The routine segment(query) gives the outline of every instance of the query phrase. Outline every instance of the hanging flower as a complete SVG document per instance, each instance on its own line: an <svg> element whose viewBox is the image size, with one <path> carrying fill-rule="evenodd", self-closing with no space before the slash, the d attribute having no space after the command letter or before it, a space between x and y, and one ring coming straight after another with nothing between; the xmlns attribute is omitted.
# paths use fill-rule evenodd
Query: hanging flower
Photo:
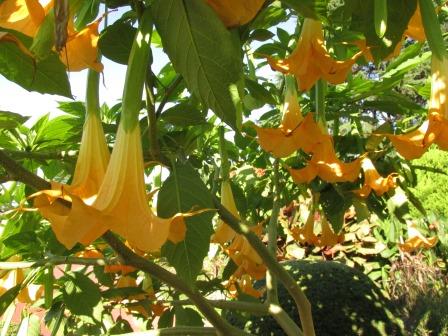
<svg viewBox="0 0 448 336"><path fill-rule="evenodd" d="M302 228L295 227L291 230L293 238L303 244L311 245L320 247L333 246L344 241L344 233L337 234L334 232L325 216L317 213L313 210L308 213L307 219L305 224ZM320 235L316 235L314 231L316 218L320 218L320 222L321 230Z"/></svg>
<svg viewBox="0 0 448 336"><path fill-rule="evenodd" d="M10 289L22 283L25 279L24 273L23 269L17 268L18 269L9 270L3 274L3 275L0 279L0 296ZM25 288L21 289L19 293L16 298L17 301L21 303L33 303L42 295L43 291L43 287L41 285L29 284ZM7 262L17 262L21 261L21 256L16 255L9 258Z"/></svg>
<svg viewBox="0 0 448 336"><path fill-rule="evenodd" d="M434 55L432 61L431 94L429 102L429 107L427 120L417 129L408 133L399 135L387 134L378 134L378 135L387 137L392 143L397 151L406 159L411 160L420 157L434 143L438 145L442 150L448 150L448 104L447 100L448 96L448 58L444 57L441 61Z"/></svg>
<svg viewBox="0 0 448 336"><path fill-rule="evenodd" d="M333 84L338 84L344 82L348 73L358 57L362 55L362 50L347 60L341 61L334 59L326 50L321 21L305 18L302 28L302 31L296 47L292 54L287 58L283 60L275 60L268 57L268 61L272 68L283 73L294 74L297 80L298 84L300 90L309 90L315 83L318 79L322 78Z"/></svg>
<svg viewBox="0 0 448 336"><path fill-rule="evenodd" d="M253 279L247 274L245 274L238 278L233 275L230 278L223 286L229 291L231 297L235 298L238 297L239 292L249 295L256 298L260 298L265 292L264 288L260 289L255 289L253 286Z"/></svg>
<svg viewBox="0 0 448 336"><path fill-rule="evenodd" d="M72 184L68 185L52 182L52 190L46 190L36 193L30 197L34 199L34 206L38 209L42 216L50 222L58 240L70 250L78 241L88 245L100 235L107 231L106 226L99 221L95 226L90 223L89 216L99 217L98 211L88 208L95 200L106 171L110 156L100 118L96 113L87 113L83 131L78 159L76 165ZM70 210L57 200L64 200L73 204Z"/></svg>
<svg viewBox="0 0 448 336"><path fill-rule="evenodd" d="M252 20L264 4L265 0L205 0L211 8L212 7L226 27L233 27L243 25L247 23Z"/></svg>
<svg viewBox="0 0 448 336"><path fill-rule="evenodd" d="M318 237L316 236L314 232L315 218L315 212L313 211L309 211L308 214L307 219L304 226L300 228L299 227L295 227L291 230L293 238L303 244L313 245L317 246L319 243Z"/></svg>
<svg viewBox="0 0 448 336"><path fill-rule="evenodd" d="M359 176L363 155L351 162L346 163L338 159L334 150L332 137L326 134L322 134L312 151L314 152L311 159L304 168L296 169L288 168L289 171L295 183L299 184L304 183L310 183L318 175L321 179L330 183L345 182L350 182L356 180Z"/></svg>
<svg viewBox="0 0 448 336"><path fill-rule="evenodd" d="M227 286L232 294L237 294L236 283L240 290L249 295L258 296L261 292L254 290L252 286L252 279L261 279L265 277L266 269L261 258L255 251L244 236L236 233L233 229L220 219L214 235L212 236L211 241L216 243L220 243L226 253L237 266L237 268L227 283ZM229 181L225 179L221 186L221 202L236 218L240 219L234 200ZM251 227L251 231L260 236L262 232L262 225L261 223L256 226Z"/></svg>
<svg viewBox="0 0 448 336"><path fill-rule="evenodd" d="M60 59L66 66L69 71L80 71L89 68L101 73L103 69L102 63L98 61L98 44L99 34L98 29L101 18L87 26L82 30L78 32L71 30L68 35L66 46L62 50L60 54Z"/></svg>
<svg viewBox="0 0 448 336"><path fill-rule="evenodd" d="M428 249L433 247L437 244L438 240L437 235L429 238L424 237L420 232L417 227L417 223L410 221L407 222L407 227L408 239L403 243L399 243L398 245L401 251L410 253L420 248L424 248Z"/></svg>
<svg viewBox="0 0 448 336"><path fill-rule="evenodd" d="M308 113L305 118L302 115L296 92L295 84L288 75L286 79L285 101L283 107L283 116L281 124L278 128L263 128L255 126L257 132L259 145L266 151L272 153L272 155L278 158L290 156L296 150L301 149L307 152L314 148L316 135L320 134L320 130L316 122L314 121L312 113Z"/></svg>
<svg viewBox="0 0 448 336"><path fill-rule="evenodd" d="M131 130L125 130L124 126L120 123L112 156L102 184L92 208L101 213L101 221L110 229L127 239L131 246L143 251L158 251L169 237L171 223L177 226L184 227L183 214L178 214L168 219L163 219L155 215L149 205L145 190L143 157L140 134L140 128L138 124ZM185 230L181 229L172 231L184 233L181 237L174 235L176 242L184 238Z"/></svg>
<svg viewBox="0 0 448 336"><path fill-rule="evenodd" d="M361 197L367 197L373 189L377 195L380 196L391 189L396 187L395 181L398 175L395 173L390 174L386 177L382 177L378 172L369 157L365 157L362 161L362 167L364 174L364 183L361 189L354 191L354 192Z"/></svg>

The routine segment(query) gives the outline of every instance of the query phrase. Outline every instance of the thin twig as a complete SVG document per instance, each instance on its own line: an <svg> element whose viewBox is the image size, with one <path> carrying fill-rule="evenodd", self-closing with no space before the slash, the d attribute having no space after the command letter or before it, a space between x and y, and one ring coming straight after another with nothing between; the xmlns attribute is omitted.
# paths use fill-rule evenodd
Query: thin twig
<svg viewBox="0 0 448 336"><path fill-rule="evenodd" d="M157 119L159 118L166 104L171 96L171 95L177 87L182 81L183 80L182 76L178 75L170 84L167 88L157 109L155 114Z"/></svg>
<svg viewBox="0 0 448 336"><path fill-rule="evenodd" d="M279 173L279 163L278 159L275 159L273 167L273 203L271 217L269 221L267 230L268 236L268 247L270 254L271 252L272 257L276 259L277 253L277 239L278 235L277 230L278 222L278 218L280 210L280 206ZM266 275L267 297L267 302L270 304L278 304L278 283L277 279L273 273L269 269Z"/></svg>

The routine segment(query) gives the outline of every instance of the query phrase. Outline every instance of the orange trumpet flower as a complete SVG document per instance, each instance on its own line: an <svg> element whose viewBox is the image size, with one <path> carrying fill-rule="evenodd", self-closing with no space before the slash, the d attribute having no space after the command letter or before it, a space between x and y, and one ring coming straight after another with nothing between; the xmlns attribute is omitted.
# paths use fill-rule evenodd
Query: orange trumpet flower
<svg viewBox="0 0 448 336"><path fill-rule="evenodd" d="M361 189L353 191L361 197L367 197L373 189L378 196L382 195L386 192L396 187L395 181L398 175L399 174L393 173L386 177L382 177L378 172L369 157L365 157L362 161L362 167L364 174L364 183Z"/></svg>
<svg viewBox="0 0 448 336"><path fill-rule="evenodd" d="M333 84L338 84L344 82L348 73L358 57L362 55L363 51L359 52L347 60L342 61L334 59L326 50L321 21L305 18L302 28L302 31L296 47L292 54L287 58L283 60L275 60L269 57L268 61L272 68L283 73L294 74L297 79L299 90L308 90L315 84L317 80L322 78Z"/></svg>

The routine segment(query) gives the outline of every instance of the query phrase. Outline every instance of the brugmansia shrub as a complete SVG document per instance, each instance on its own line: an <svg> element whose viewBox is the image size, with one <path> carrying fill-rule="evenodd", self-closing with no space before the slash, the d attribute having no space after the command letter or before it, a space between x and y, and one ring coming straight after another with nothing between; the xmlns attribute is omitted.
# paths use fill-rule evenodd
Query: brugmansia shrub
<svg viewBox="0 0 448 336"><path fill-rule="evenodd" d="M321 293L327 293L326 284L343 282L349 274L359 302L364 302L379 325L346 319L340 333L399 333L399 324L388 315L387 301L362 276L335 264L300 264L299 269L320 280L309 285L311 301L281 263L283 240L304 250L315 250L329 258L354 252L367 255L382 252L382 259L397 253L410 254L434 247L441 236L415 224L404 205L412 198L410 160L419 158L432 146L448 150L448 58L441 26L447 20L444 7L429 0L272 1L258 0L88 0L1 0L0 5L0 75L28 90L73 99L68 72L88 70L85 101L59 103L64 115L52 119L45 115L32 125L20 113L0 110L0 208L2 212L0 251L1 288L0 315L13 316L16 303L35 285L40 297L26 304L20 334L35 327L34 307L46 309L45 323L53 335L118 333L141 329L166 329L159 333L239 335L245 333L223 318L218 308L269 314L286 334L312 336L327 327L337 331L337 320L327 324L326 318L342 305L349 289L332 291L333 300L319 302ZM114 106L100 105L100 71L107 78L113 77L101 63L106 59L127 66L122 100ZM364 232L376 227L373 214L379 219L392 218L400 223L385 238L382 230ZM430 79L410 82L406 74L430 63ZM298 310L288 307L285 293L275 291L279 283L286 288ZM204 269L204 260L215 251L220 262ZM361 305L346 313L368 319ZM156 56L164 52L170 60L160 69ZM280 210L290 204L291 213L285 221ZM110 14L117 7L121 17L113 20ZM253 285L265 278L266 288ZM246 294L254 298L249 304L242 299ZM411 91L417 102L405 95ZM383 240L391 251L383 251ZM356 259L360 265L368 257Z"/></svg>

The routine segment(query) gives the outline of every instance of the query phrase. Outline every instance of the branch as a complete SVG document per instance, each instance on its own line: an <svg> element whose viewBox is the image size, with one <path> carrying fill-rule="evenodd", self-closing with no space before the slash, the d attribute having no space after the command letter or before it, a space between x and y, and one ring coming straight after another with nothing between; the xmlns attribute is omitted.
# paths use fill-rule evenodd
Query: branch
<svg viewBox="0 0 448 336"><path fill-rule="evenodd" d="M272 257L276 259L277 253L277 240L278 234L277 230L278 222L278 218L280 209L279 172L279 163L278 159L275 159L273 168L274 172L273 181L273 203L271 217L269 221L267 230L268 236L268 249L272 256ZM272 272L268 270L266 276L267 296L267 300L268 304L278 304L278 282L276 276Z"/></svg>
<svg viewBox="0 0 448 336"><path fill-rule="evenodd" d="M61 151L39 152L27 151L11 150L7 150L3 150L9 155L10 155L17 159L24 159L26 158L38 160L58 160L75 161L78 155L77 151Z"/></svg>
<svg viewBox="0 0 448 336"><path fill-rule="evenodd" d="M51 184L45 180L34 174L30 172L17 163L7 155L5 154L3 150L0 150L0 162L11 178L12 177L15 181L19 181L34 188L38 190L51 189Z"/></svg>
<svg viewBox="0 0 448 336"><path fill-rule="evenodd" d="M167 89L166 89L163 97L157 109L155 114L158 119L163 111L163 110L171 95L177 87L182 81L183 80L182 76L178 75L170 84Z"/></svg>
<svg viewBox="0 0 448 336"><path fill-rule="evenodd" d="M208 300L209 304L216 308L223 309L235 310L244 311L257 315L261 316L269 314L269 308L266 304L262 303L257 303L241 301L212 300ZM179 305L195 305L191 300L177 300L175 301L166 301L166 303L171 303Z"/></svg>
<svg viewBox="0 0 448 336"><path fill-rule="evenodd" d="M93 258L84 258L64 256L55 256L47 258L41 260L24 262L26 261L18 262L0 262L0 270L22 269L43 266L50 264L53 265L71 264L82 265L87 265L100 266L111 265L113 264L107 263L105 259Z"/></svg>
<svg viewBox="0 0 448 336"><path fill-rule="evenodd" d="M262 259L271 273L278 278L293 298L297 306L301 323L303 330L303 334L307 336L313 336L315 335L311 311L311 305L303 292L291 276L277 261L271 254L255 233L252 232L248 226L242 223L225 208L215 196L213 196L214 204L222 220L230 226L235 231L240 234L244 235L250 244Z"/></svg>

